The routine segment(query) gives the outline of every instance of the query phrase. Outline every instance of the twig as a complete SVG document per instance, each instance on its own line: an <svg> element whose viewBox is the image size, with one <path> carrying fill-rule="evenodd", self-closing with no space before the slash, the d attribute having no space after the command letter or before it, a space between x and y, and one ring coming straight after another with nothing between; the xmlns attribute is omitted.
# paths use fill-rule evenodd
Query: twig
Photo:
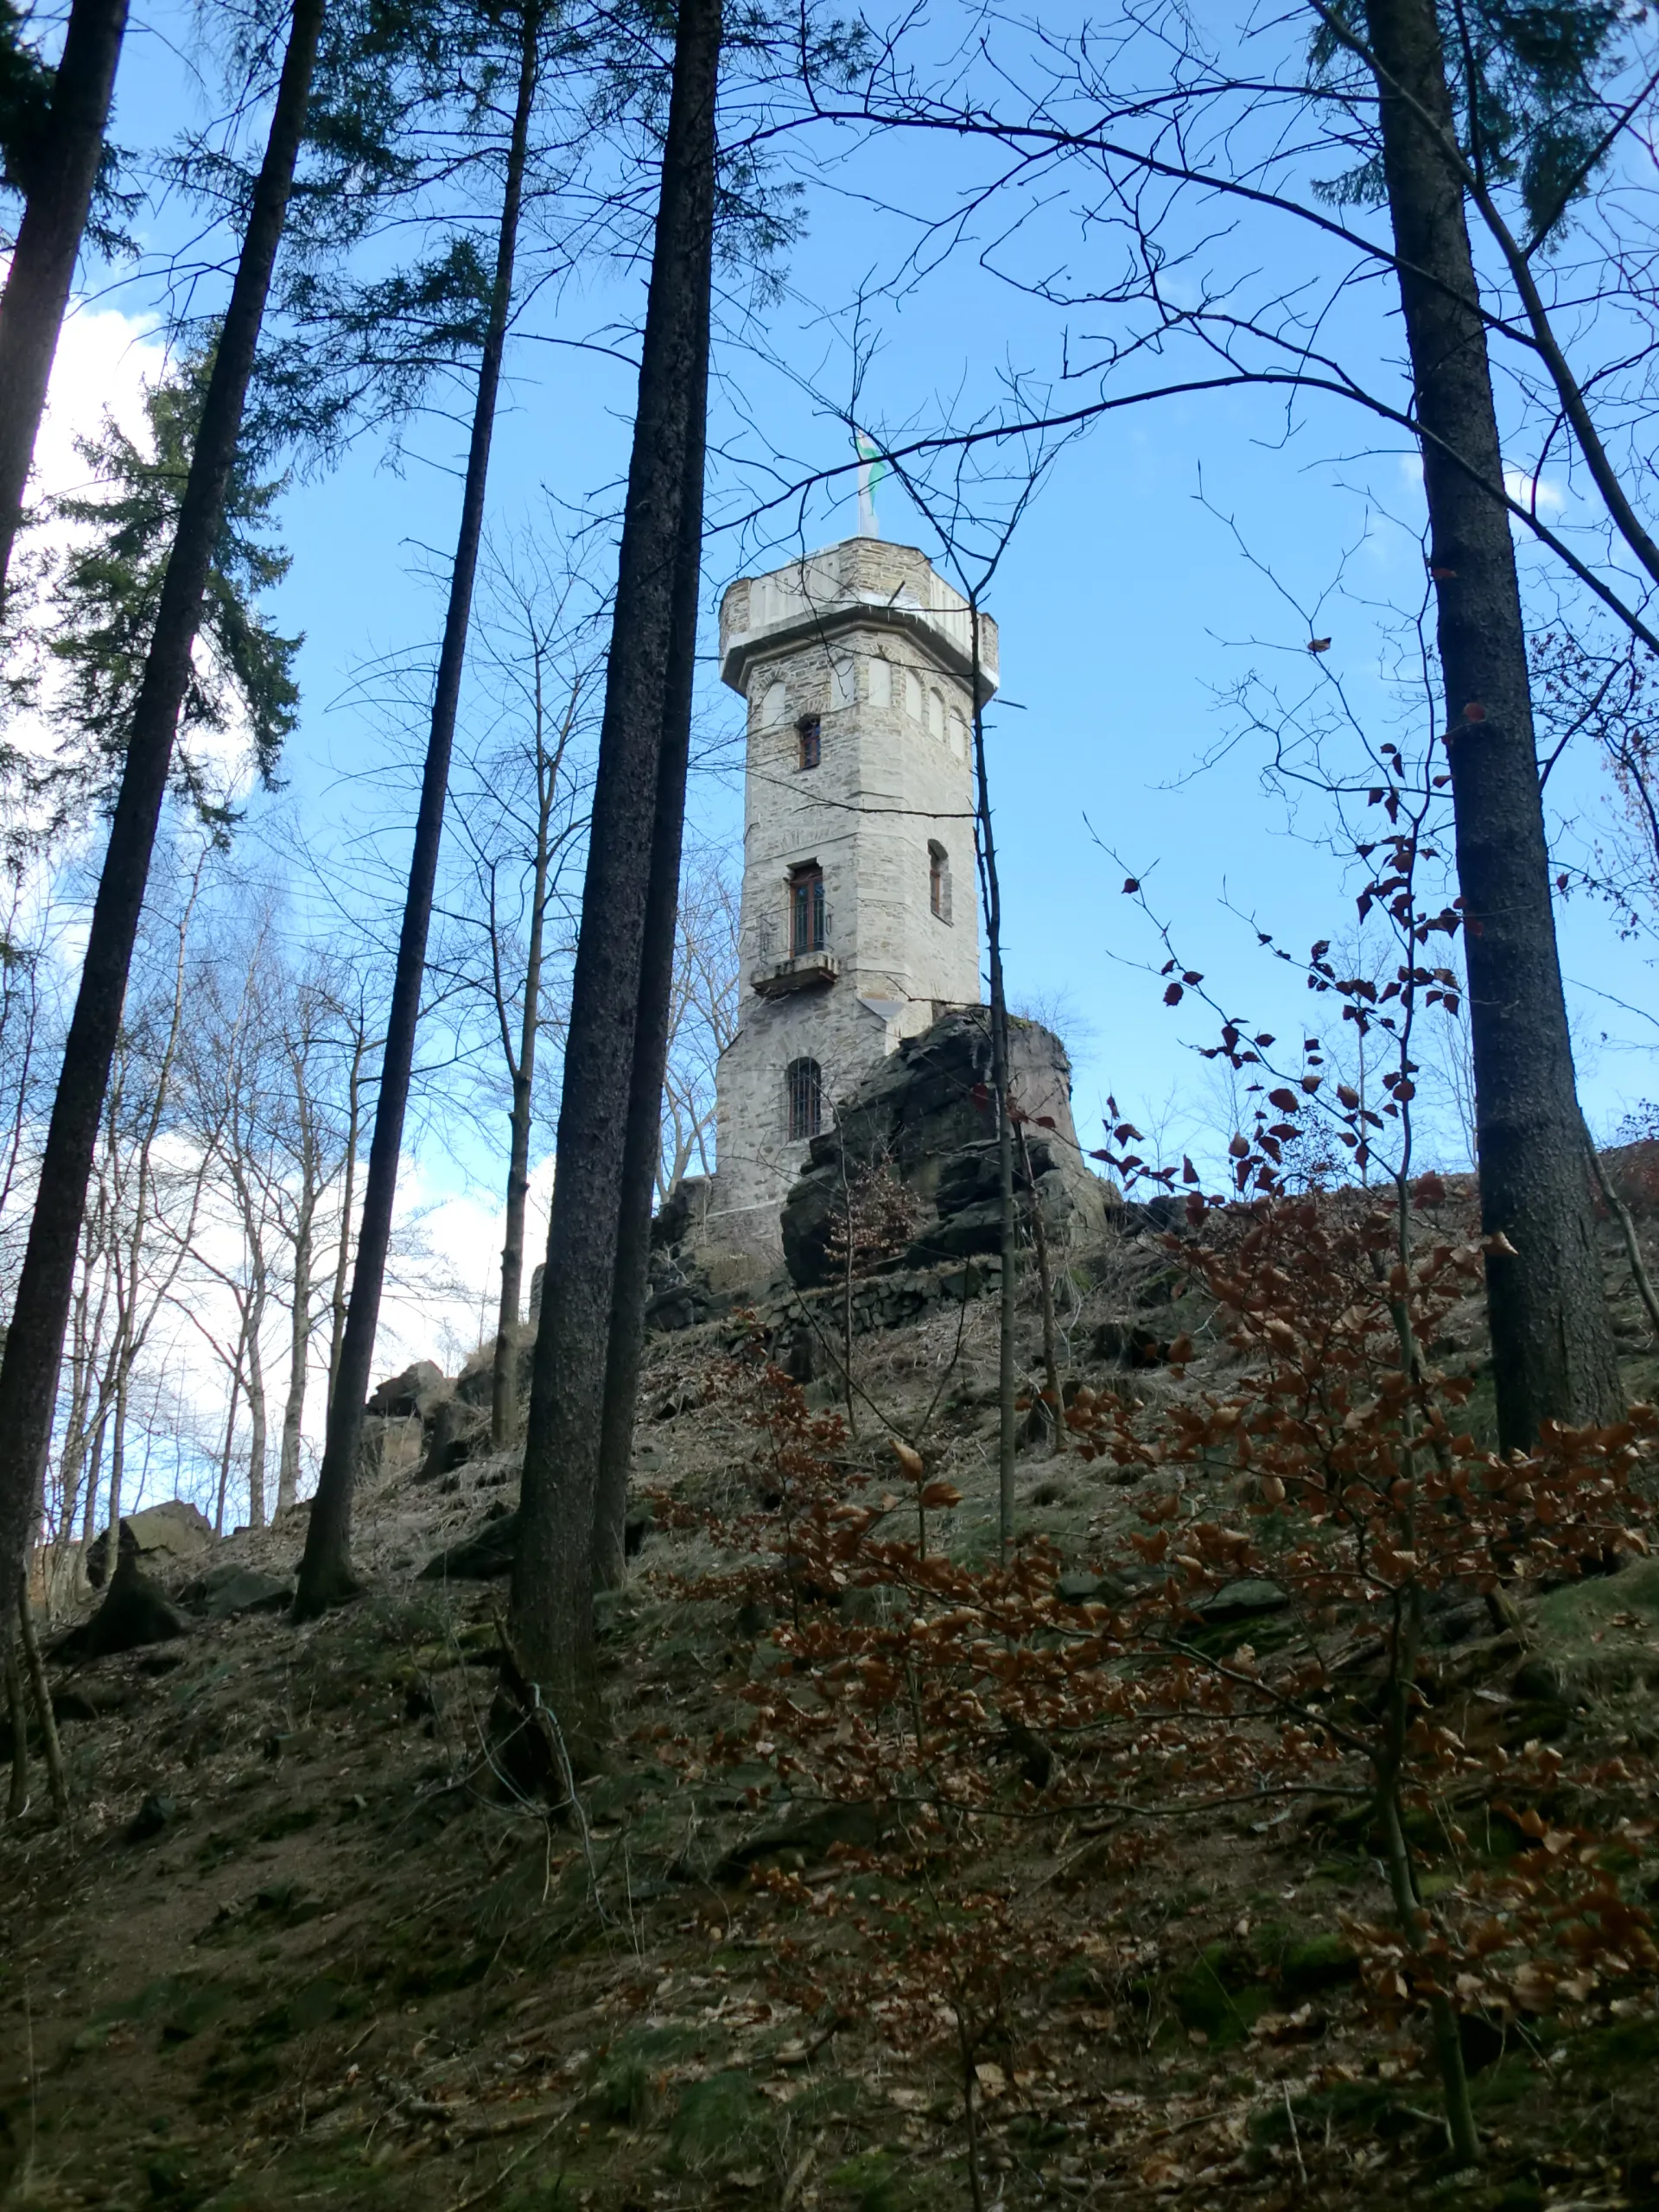
<svg viewBox="0 0 1659 2212"><path fill-rule="evenodd" d="M1580 1128L1592 1170L1603 1200L1619 1224L1631 1274L1656 1334L1659 1337L1659 1302L1642 1255L1637 1235L1630 1212L1613 1189L1588 1128L1580 1115Z"/></svg>
<svg viewBox="0 0 1659 2212"><path fill-rule="evenodd" d="M69 1802L60 1738L30 1606L26 1569L19 1567L16 1586L18 1623L29 1680L42 1734L44 1753L54 1806L60 1821L67 1823L69 1818Z"/></svg>
<svg viewBox="0 0 1659 2212"><path fill-rule="evenodd" d="M1300 2146L1291 2101L1288 2082L1282 2082L1281 2088L1292 2146L1295 2156L1298 2171L1303 2185L1306 2187L1308 2177Z"/></svg>

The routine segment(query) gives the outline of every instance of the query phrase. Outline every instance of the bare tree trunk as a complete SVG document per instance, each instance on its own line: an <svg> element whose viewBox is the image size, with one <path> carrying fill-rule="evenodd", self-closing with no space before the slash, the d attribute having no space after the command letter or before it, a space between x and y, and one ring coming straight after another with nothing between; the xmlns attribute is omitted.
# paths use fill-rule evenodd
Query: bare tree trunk
<svg viewBox="0 0 1659 2212"><path fill-rule="evenodd" d="M3 1662L8 1713L12 1738L12 1747L7 1817L15 1821L27 1808L29 1795L29 1757L27 1711L18 1656L21 1621L14 1616L7 1617L4 1628Z"/></svg>
<svg viewBox="0 0 1659 2212"><path fill-rule="evenodd" d="M296 1599L296 1618L308 1618L353 1594L358 1586L349 1558L352 1506L391 1231L452 749L482 528L490 454L508 318L543 15L539 0L524 0L517 99L507 163L487 331L480 360L462 508L437 677L365 1184L364 1211L321 1468L309 1516Z"/></svg>
<svg viewBox="0 0 1659 2212"><path fill-rule="evenodd" d="M0 308L0 607L3 607L7 575L55 353L100 163L114 80L128 13L127 0L73 0L54 86L49 122L31 177Z"/></svg>
<svg viewBox="0 0 1659 2212"><path fill-rule="evenodd" d="M96 1534L98 1505L103 1446L108 1423L107 1408L100 1411L92 1437L92 1446L89 1465L81 1540L83 1549L90 1546Z"/></svg>
<svg viewBox="0 0 1659 2212"><path fill-rule="evenodd" d="M222 1538L224 1533L230 1471L233 1452L236 1415L242 1389L242 1350L239 1344L237 1362L232 1372L228 1411L217 1484L214 1532L216 1538Z"/></svg>
<svg viewBox="0 0 1659 2212"><path fill-rule="evenodd" d="M616 1279L605 1380L594 1559L595 1586L619 1587L625 1577L626 1507L649 1281L652 1201L661 1152L663 1103L669 1052L701 577L713 226L710 218L706 265L694 273L703 302L697 325L701 343L690 368L671 639L666 677L658 791L618 1238ZM714 89L710 86L709 156L712 205ZM849 1421L854 1428L849 1343Z"/></svg>
<svg viewBox="0 0 1659 2212"><path fill-rule="evenodd" d="M1001 910L980 693L980 616L976 601L970 600L976 797L976 836L986 913L993 1091L995 1098L1001 1221L1001 1276L999 1316L999 1538L1005 1555L1014 1543L1015 1515L1016 1409L1014 1344L1017 1246L1007 1014L1001 955Z"/></svg>
<svg viewBox="0 0 1659 2212"><path fill-rule="evenodd" d="M1023 1122L1019 1126L1019 1138L1026 1185L1030 1194L1034 1247L1040 1292L1046 1383L1050 1404L1052 1451L1057 1456L1065 1453L1065 1419L1058 1361L1056 1317L1046 1227L1036 1187L1028 1142Z"/></svg>
<svg viewBox="0 0 1659 2212"><path fill-rule="evenodd" d="M313 1170L308 1165L303 1171L308 1181L301 1199L302 1214L294 1245L294 1274L289 1336L289 1368L282 1426L276 1511L278 1516L293 1505L296 1499L304 1405L308 1388L312 1317L312 1219L316 1197L311 1184Z"/></svg>
<svg viewBox="0 0 1659 2212"><path fill-rule="evenodd" d="M1455 129L1434 0L1365 0L1377 81L1383 162L1421 431L1454 810L1476 1085L1483 1230L1513 1247L1487 1258L1487 1290L1500 1448L1530 1449L1546 1420L1578 1423L1617 1418L1624 1399L1605 1306L1584 1160L1571 1046L1555 940L1522 617L1510 521L1497 497L1504 479L1484 325L1468 238L1462 183L1449 153Z"/></svg>
<svg viewBox="0 0 1659 2212"><path fill-rule="evenodd" d="M586 1755L600 1728L593 1637L594 1574L610 1354L615 1332L631 1325L617 1272L632 1174L648 1201L656 1153L640 1158L635 1116L652 1072L639 1066L641 1009L656 986L648 942L671 842L677 863L678 826L658 820L674 782L664 746L683 637L685 503L707 353L721 0L682 0L663 170L560 1112L556 1179L535 1363L511 1599L512 1644L523 1678L554 1711L574 1756Z"/></svg>
<svg viewBox="0 0 1659 2212"><path fill-rule="evenodd" d="M43 1474L55 1410L58 1370L71 1297L85 1198L102 1108L207 580L219 534L267 295L300 145L324 0L294 0L291 27L262 169L254 188L238 266L214 360L131 727L41 1168L35 1209L0 1370L0 1433L8 1443L0 1478L0 1574L19 1563Z"/></svg>
<svg viewBox="0 0 1659 2212"><path fill-rule="evenodd" d="M113 1580L120 1558L120 1530L124 1468L124 1433L127 1406L127 1370L124 1360L118 1370L115 1390L110 1459L110 1483L104 1583L106 1589Z"/></svg>
<svg viewBox="0 0 1659 2212"><path fill-rule="evenodd" d="M263 1528L265 1519L264 1481L267 1439L267 1408L258 1332L265 1297L262 1287L256 1299L251 1294L247 1340L247 1374L245 1386L250 1410L251 1442L248 1479L250 1526L254 1529Z"/></svg>
<svg viewBox="0 0 1659 2212"><path fill-rule="evenodd" d="M516 1057L507 1039L505 1001L497 988L512 1083L509 1163L498 1332L492 1383L492 1444L499 1451L507 1445L516 1409L518 1353L517 1337L521 1306L533 1089L538 1035L548 882L551 860L550 826L563 745L550 759L543 741L544 704L539 659L536 675L537 827L520 1032Z"/></svg>
<svg viewBox="0 0 1659 2212"><path fill-rule="evenodd" d="M365 1023L360 1020L353 1041L353 1051L348 1082L348 1115L340 1224L331 1301L331 1331L328 1364L327 1415L332 1419L347 1309L346 1288L351 1259L355 1176L361 1132L362 1062L369 1047Z"/></svg>

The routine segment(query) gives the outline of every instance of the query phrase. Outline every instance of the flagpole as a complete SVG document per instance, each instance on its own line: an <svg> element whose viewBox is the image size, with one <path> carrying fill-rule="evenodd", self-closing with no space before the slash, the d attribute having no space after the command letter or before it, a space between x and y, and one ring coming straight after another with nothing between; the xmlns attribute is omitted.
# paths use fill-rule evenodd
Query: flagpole
<svg viewBox="0 0 1659 2212"><path fill-rule="evenodd" d="M857 535L861 537L879 537L880 532L874 501L876 451L872 443L860 433L855 433L855 445L859 456L857 474Z"/></svg>

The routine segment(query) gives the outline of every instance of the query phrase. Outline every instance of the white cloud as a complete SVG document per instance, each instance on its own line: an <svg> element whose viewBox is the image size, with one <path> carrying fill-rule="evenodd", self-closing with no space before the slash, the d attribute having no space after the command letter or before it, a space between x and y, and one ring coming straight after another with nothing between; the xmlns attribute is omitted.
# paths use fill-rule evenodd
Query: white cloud
<svg viewBox="0 0 1659 2212"><path fill-rule="evenodd" d="M86 468L75 449L75 439L96 433L107 410L130 435L140 436L144 428L143 401L145 382L154 384L165 362L165 353L149 319L128 316L118 311L73 302L61 332L35 452L38 491L57 495L83 487L88 481Z"/></svg>
<svg viewBox="0 0 1659 2212"><path fill-rule="evenodd" d="M1560 513L1567 505L1564 493L1550 480L1536 479L1524 471L1513 467L1506 467L1504 473L1505 489L1510 498L1518 505L1535 509L1540 516Z"/></svg>

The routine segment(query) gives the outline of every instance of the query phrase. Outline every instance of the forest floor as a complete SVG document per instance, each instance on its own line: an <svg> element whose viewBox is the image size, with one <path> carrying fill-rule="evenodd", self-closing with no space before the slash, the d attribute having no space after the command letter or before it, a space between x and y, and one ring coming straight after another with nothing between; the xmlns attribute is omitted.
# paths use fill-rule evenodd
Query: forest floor
<svg viewBox="0 0 1659 2212"><path fill-rule="evenodd" d="M424 1486L405 1473L368 1484L358 1509L361 1600L303 1629L280 1612L241 1616L126 1656L55 1672L87 1715L64 1728L76 1813L67 1832L35 1809L0 1834L0 2196L39 2207L398 2207L398 2212L749 2207L766 2212L932 2212L973 2202L958 2055L944 2028L899 2034L859 1996L853 1923L811 1907L854 1880L830 1829L806 1821L777 1854L799 1878L787 1895L729 1860L779 1817L756 1793L766 1773L721 1762L716 1738L774 1656L766 1626L731 1598L687 1594L714 1555L696 1527L653 1532L601 1618L614 1747L575 1824L513 1796L484 1752L505 1585L418 1579L433 1554L511 1503L512 1464L498 1459ZM1487 2165L1454 2171L1419 2018L1384 2016L1361 1993L1342 1918L1387 1916L1380 1869L1357 1832L1295 1800L1169 1824L1136 1862L1114 1852L1111 1819L1035 1827L995 1868L1049 1914L1060 1963L1022 1977L972 2079L984 2205L1197 2208L1449 2204L1495 2212L1659 2206L1659 2005L1641 1989L1571 2024L1512 2026L1470 2048ZM1659 1561L1532 1600L1463 1684L1491 1719L1601 1755L1659 1745ZM983 1557L995 1533L995 1310L989 1302L859 1343L861 1419L849 1458L888 1453L872 1403L914 1413L938 1395L933 1442L962 1501L939 1520L938 1541ZM733 1406L705 1389L715 1340L706 1330L654 1344L639 1434L641 1485L716 1508L752 1494L757 1440ZM1134 1491L1039 1440L1020 1459L1021 1523L1082 1567L1133 1507ZM1066 1319L1069 1373L1099 1376L1099 1346L1150 1311L1161 1260L1152 1249L1101 1260ZM1610 1238L1607 1262L1635 1391L1652 1393L1656 1370ZM226 1541L224 1559L291 1569L299 1523ZM1514 1684L1518 1662L1545 1655L1570 1687L1547 1712ZM1501 1849L1490 1820L1465 1850Z"/></svg>

